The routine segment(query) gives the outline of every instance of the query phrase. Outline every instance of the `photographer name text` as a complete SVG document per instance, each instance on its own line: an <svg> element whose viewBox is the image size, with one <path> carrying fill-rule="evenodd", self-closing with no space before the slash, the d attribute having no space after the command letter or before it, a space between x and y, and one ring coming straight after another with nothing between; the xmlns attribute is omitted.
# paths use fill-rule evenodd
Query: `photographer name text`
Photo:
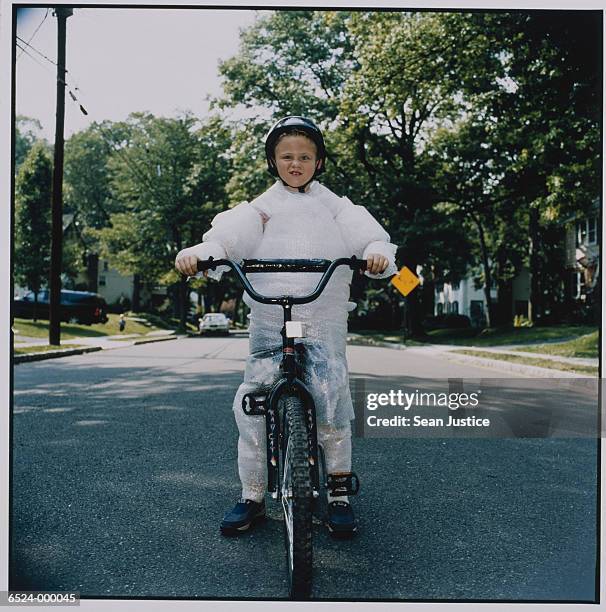
<svg viewBox="0 0 606 612"><path fill-rule="evenodd" d="M479 404L480 391L472 393L433 393L421 392L417 389L413 392L405 392L401 390L392 390L386 393L369 393L366 397L366 407L368 411L373 411L380 407L399 407L408 412L413 407L443 407L453 411L466 408L476 408ZM389 417L382 417L375 414L369 414L366 419L367 425L371 427L427 427L431 428L454 427L490 427L490 419L473 416L457 416L450 413L447 418L421 416L417 415L397 415Z"/></svg>
<svg viewBox="0 0 606 612"><path fill-rule="evenodd" d="M438 418L425 418L417 415L413 417L407 417L398 415L390 418L382 418L375 415L371 415L367 417L367 424L371 427L476 427L490 427L490 419L486 418L478 418L474 416L459 418L449 415L448 419Z"/></svg>

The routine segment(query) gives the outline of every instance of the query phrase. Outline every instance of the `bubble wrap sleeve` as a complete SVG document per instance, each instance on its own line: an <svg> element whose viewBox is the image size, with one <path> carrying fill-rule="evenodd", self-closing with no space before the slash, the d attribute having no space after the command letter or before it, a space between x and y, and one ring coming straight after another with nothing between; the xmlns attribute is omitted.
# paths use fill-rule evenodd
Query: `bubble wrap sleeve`
<svg viewBox="0 0 606 612"><path fill-rule="evenodd" d="M365 274L371 278L386 278L398 272L395 263L395 254L398 246L390 243L390 236L364 206L354 205L348 198L342 197L343 205L335 219L341 230L344 239L353 256L365 259L371 254L378 254L383 255L388 259L389 263L385 271L380 274L371 274L367 272Z"/></svg>
<svg viewBox="0 0 606 612"><path fill-rule="evenodd" d="M244 202L231 209L222 212L215 216L211 224L211 228L203 236L203 242L216 242L224 248L227 258L239 262L252 256L263 236L263 224L259 213L249 202Z"/></svg>
<svg viewBox="0 0 606 612"><path fill-rule="evenodd" d="M186 254L194 254L200 259L208 259L211 255L214 259L225 258L240 262L245 258L251 258L263 235L263 223L259 213L249 202L244 202L231 209L222 212L216 215L211 223L211 227L203 236L203 242L183 250L177 255ZM225 265L209 272L209 277L219 280L223 272L230 270Z"/></svg>

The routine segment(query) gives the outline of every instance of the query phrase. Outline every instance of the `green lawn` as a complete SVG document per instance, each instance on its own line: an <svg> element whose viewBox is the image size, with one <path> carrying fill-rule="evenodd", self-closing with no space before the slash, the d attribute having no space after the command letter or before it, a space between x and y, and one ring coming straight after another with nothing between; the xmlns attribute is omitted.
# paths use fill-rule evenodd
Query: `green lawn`
<svg viewBox="0 0 606 612"><path fill-rule="evenodd" d="M160 316L156 314L144 313L132 313L132 317L143 318L155 326L154 328L176 330L180 324L180 318L178 317L164 315ZM186 329L188 330L197 331L197 327L186 321Z"/></svg>
<svg viewBox="0 0 606 612"><path fill-rule="evenodd" d="M357 330L353 333L358 334L366 339L383 342L392 342L413 346L426 343L475 347L488 347L518 344L527 344L529 351L534 350L545 343L559 340L576 342L580 341L581 337L590 335L591 339L583 340L579 346L579 350L583 347L589 354L578 354L570 356L597 356L597 337L598 331L595 326L577 325L555 325L548 327L516 328L511 327L501 328L491 328L479 330L473 328L433 330L428 332L426 338L408 339L404 340L403 332L393 331L382 332L371 330ZM595 344L595 353L591 353ZM557 353L552 353L565 355L567 353Z"/></svg>
<svg viewBox="0 0 606 612"><path fill-rule="evenodd" d="M84 348L84 345L72 344L61 344L61 346L59 347L52 345L40 345L25 347L18 347L14 349L14 355L21 355L25 354L45 352L61 350L68 349L80 348Z"/></svg>
<svg viewBox="0 0 606 612"><path fill-rule="evenodd" d="M522 347L516 350L532 352L544 353L567 357L594 358L599 358L599 332L596 331L565 342L559 343L533 345L529 347Z"/></svg>
<svg viewBox="0 0 606 612"><path fill-rule="evenodd" d="M532 344L536 345L549 341L560 340L565 341L589 334L597 333L596 326L576 325L555 325L550 327L490 328L478 331L474 329L463 329L435 330L428 332L427 342L438 344L446 344L466 346L498 346L514 344Z"/></svg>
<svg viewBox="0 0 606 612"><path fill-rule="evenodd" d="M505 361L522 364L565 371L571 371L586 374L592 376L598 376L598 368L596 367L566 363L552 360L532 357L528 357L499 353L477 350L472 350L463 349L451 351L454 354L461 354L489 359Z"/></svg>
<svg viewBox="0 0 606 612"><path fill-rule="evenodd" d="M120 334L118 325L119 315L115 314L108 314L109 319L107 323L89 325L61 323L61 339L72 339L80 337L98 337L102 336ZM25 319L15 318L13 326L16 335L40 338L48 338L48 321L43 320L39 320L35 322L29 319ZM154 326L146 326L139 322L133 321L129 321L127 316L126 327L124 333L138 333L145 334L158 328Z"/></svg>

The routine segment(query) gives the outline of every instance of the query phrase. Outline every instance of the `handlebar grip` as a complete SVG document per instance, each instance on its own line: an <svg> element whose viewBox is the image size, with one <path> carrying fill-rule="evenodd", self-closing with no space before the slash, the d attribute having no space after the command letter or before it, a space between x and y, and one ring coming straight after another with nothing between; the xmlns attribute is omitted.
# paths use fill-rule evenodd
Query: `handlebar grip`
<svg viewBox="0 0 606 612"><path fill-rule="evenodd" d="M197 264L197 268L198 272L203 272L207 270L216 268L217 264L213 259L212 255L208 260L198 260Z"/></svg>
<svg viewBox="0 0 606 612"><path fill-rule="evenodd" d="M358 270L364 272L362 271L366 271L367 267L367 261L364 259L358 259L354 257L352 263L350 264L350 268L354 271Z"/></svg>

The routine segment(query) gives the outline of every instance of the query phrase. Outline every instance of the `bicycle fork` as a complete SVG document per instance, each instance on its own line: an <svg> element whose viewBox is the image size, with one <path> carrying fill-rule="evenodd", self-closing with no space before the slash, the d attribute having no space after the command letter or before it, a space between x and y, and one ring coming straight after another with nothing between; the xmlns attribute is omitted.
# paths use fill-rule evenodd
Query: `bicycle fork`
<svg viewBox="0 0 606 612"><path fill-rule="evenodd" d="M296 394L301 398L306 413L305 418L307 427L308 449L308 458L314 498L319 495L320 485L318 453L317 430L315 408L312 397L304 383L296 377L290 385L287 379L283 378L274 386L268 394L262 392L246 394L242 400L242 407L245 415L265 415L267 472L268 476L268 490L275 500L279 497L280 490L279 486L280 450L285 451L285 427L284 422L280 422L278 404L283 395Z"/></svg>

